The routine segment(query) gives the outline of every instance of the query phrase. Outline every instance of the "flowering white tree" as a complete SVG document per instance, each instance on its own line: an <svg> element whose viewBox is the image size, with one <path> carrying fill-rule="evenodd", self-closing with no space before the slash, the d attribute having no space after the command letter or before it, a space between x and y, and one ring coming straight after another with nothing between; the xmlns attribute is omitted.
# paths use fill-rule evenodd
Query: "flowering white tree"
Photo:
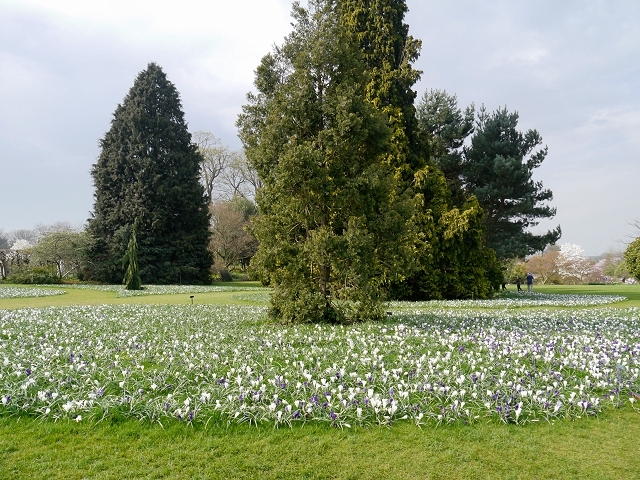
<svg viewBox="0 0 640 480"><path fill-rule="evenodd" d="M33 245L28 241L24 239L17 239L11 247L12 252L13 251L22 251L27 250L33 247Z"/></svg>
<svg viewBox="0 0 640 480"><path fill-rule="evenodd" d="M592 267L593 262L584 256L584 250L581 246L574 244L566 243L561 245L558 264L558 270L560 274L564 279L573 283L582 283L589 273Z"/></svg>

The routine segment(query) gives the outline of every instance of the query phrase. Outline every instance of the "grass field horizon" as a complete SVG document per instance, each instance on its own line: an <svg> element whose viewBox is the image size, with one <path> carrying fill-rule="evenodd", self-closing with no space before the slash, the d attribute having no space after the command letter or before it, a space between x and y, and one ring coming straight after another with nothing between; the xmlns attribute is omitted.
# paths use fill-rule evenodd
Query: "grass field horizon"
<svg viewBox="0 0 640 480"><path fill-rule="evenodd" d="M234 297L243 296L243 292L238 291L228 292L210 292L193 294L194 298L190 298L191 294L166 294L146 295L127 297L118 297L115 292L85 289L77 289L65 284L40 286L0 283L0 287L39 288L55 290L64 290L66 294L44 297L35 297L6 299L0 298L0 309L35 308L54 306L120 304L152 304L156 305L167 304L237 304L252 305L265 304L265 302L255 302L235 299ZM535 285L533 293L626 296L628 301L612 303L611 306L617 308L640 307L640 284L611 284L609 285ZM220 282L213 285L229 287L260 287L259 282L252 281L248 282ZM507 291L512 294L517 293L515 285L507 285ZM520 294L526 296L526 291Z"/></svg>
<svg viewBox="0 0 640 480"><path fill-rule="evenodd" d="M102 420L76 422L69 418L54 420L16 412L0 416L0 478L439 478L640 478L640 458L636 441L640 436L640 413L626 402L619 408L607 407L598 413L536 421L522 425L503 422L494 417L481 418L468 425L460 421L419 427L408 421L399 420L389 426L369 424L338 428L329 421L287 425L276 428L268 424L249 425L224 422L203 424L167 419L160 424L111 414ZM182 309L191 303L190 294L175 294L117 297L115 292L74 289L54 284L46 288L66 290L66 294L46 297L0 299L0 311L58 306L62 311L76 305L90 306L111 305L116 309L147 305L152 310L167 305ZM587 295L623 295L629 300L602 306L544 308L538 307L519 309L526 318L528 310L536 318L544 318L544 311L568 310L601 311L612 308L622 311L640 305L640 285L604 285L552 286L536 285L535 292L554 294ZM245 300L247 291L193 293L195 306L217 308L226 305L265 305L261 302ZM282 332L288 329L277 325L274 330ZM255 287L256 283L234 284Z"/></svg>

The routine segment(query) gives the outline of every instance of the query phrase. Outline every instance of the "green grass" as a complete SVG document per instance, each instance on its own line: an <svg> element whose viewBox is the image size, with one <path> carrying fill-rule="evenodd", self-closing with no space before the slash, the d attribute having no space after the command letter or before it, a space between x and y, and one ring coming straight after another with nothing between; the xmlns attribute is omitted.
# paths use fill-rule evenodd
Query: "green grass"
<svg viewBox="0 0 640 480"><path fill-rule="evenodd" d="M613 284L611 285L534 285L534 291L542 293L555 294L601 295L619 295L627 297L627 301L615 303L610 306L618 308L640 307L640 284L633 285L623 284ZM515 284L506 286L511 293L516 291ZM526 284L522 287L526 292Z"/></svg>
<svg viewBox="0 0 640 480"><path fill-rule="evenodd" d="M37 287L59 290L65 290L67 294L47 297L39 297L8 299L0 299L0 309L36 308L51 306L122 304L191 304L190 294L149 295L130 297L117 297L115 292L67 288L63 285L53 285L49 287ZM612 285L535 285L534 290L541 293L564 294L597 295L617 295L626 296L629 300L611 305L617 308L640 307L640 285L631 285L616 284ZM246 296L253 292L218 292L198 293L194 294L194 304L236 304L243 305L262 304L235 298ZM258 282L220 282L215 285L226 286L239 286L256 287L260 286ZM512 285L507 285L508 290L514 292L517 288Z"/></svg>
<svg viewBox="0 0 640 480"><path fill-rule="evenodd" d="M279 429L239 426L204 429L175 424L162 429L158 426L129 421L96 424L41 423L29 418L0 418L0 478L264 478L429 478L438 479L461 478L602 478L640 478L640 456L637 451L640 434L640 415L631 411L611 411L596 418L585 418L575 422L538 423L524 427L491 423L470 426L456 425L421 430L410 424L396 424L392 428L350 429L340 430L321 425Z"/></svg>
<svg viewBox="0 0 640 480"><path fill-rule="evenodd" d="M117 292L85 289L66 288L62 285L38 286L43 289L63 290L67 292L63 295L8 299L0 299L0 309L37 308L52 306L65 306L119 304L152 304L156 305L177 304L191 304L190 294L143 295L145 296L117 297ZM193 304L232 304L251 305L256 303L233 298L239 295L245 295L252 292L240 291L238 292L218 292L196 293L193 300ZM258 282L223 282L215 284L221 286L237 286L256 287L260 286ZM29 288L26 284L19 287Z"/></svg>

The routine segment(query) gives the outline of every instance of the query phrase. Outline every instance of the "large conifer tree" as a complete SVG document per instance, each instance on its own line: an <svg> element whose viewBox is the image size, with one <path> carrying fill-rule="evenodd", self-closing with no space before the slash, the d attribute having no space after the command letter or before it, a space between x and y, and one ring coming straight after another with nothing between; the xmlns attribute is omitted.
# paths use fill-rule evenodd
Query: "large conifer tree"
<svg viewBox="0 0 640 480"><path fill-rule="evenodd" d="M410 249L414 252L414 270L405 270L405 278L393 278L391 284L392 294L398 298L426 299L435 298L457 298L471 296L487 296L495 284L490 278L494 270L491 252L485 250L479 239L483 232L482 211L474 200L467 202L455 196L453 200L442 173L435 167L439 153L433 136L419 124L414 103L416 95L413 87L422 73L411 66L419 54L421 42L409 35L409 27L403 20L408 9L405 0L342 0L340 11L345 23L356 36L370 75L366 90L367 98L374 107L386 115L391 131L390 149L385 157L385 162L393 168L398 180L397 198L411 199L413 206L413 215L406 220L413 233Z"/></svg>
<svg viewBox="0 0 640 480"><path fill-rule="evenodd" d="M95 186L95 204L88 228L95 240L92 252L92 278L105 282L120 283L123 278L122 262L135 220L140 219L137 233L139 274L144 283L205 283L209 281L212 259L208 249L209 237L209 215L204 190L199 181L200 157L187 129L178 92L158 65L150 63L145 71L140 72L124 101L115 110L109 131L101 141L101 155L91 171Z"/></svg>
<svg viewBox="0 0 640 480"><path fill-rule="evenodd" d="M543 188L542 182L532 180L533 170L541 165L547 154L547 147L536 150L542 143L542 138L536 130L518 131L517 126L519 117L517 112L508 112L506 108L489 113L482 107L478 115L476 132L472 138L471 144L465 151L462 169L462 176L467 194L476 196L485 213L485 227L484 242L487 247L494 249L500 259L524 257L543 250L547 245L555 243L561 236L560 226L541 235L532 233L528 229L537 225L540 218L552 218L557 211L546 203L553 199L552 191Z"/></svg>
<svg viewBox="0 0 640 480"><path fill-rule="evenodd" d="M465 140L473 133L475 116L475 110L473 105L466 108L463 112L458 106L456 95L452 96L441 90L428 90L423 96L417 105L417 115L419 126L429 146L430 157L434 165L441 170L445 177L451 194L453 204L458 207L462 207L465 203L468 196L465 191L462 178L463 148Z"/></svg>
<svg viewBox="0 0 640 480"><path fill-rule="evenodd" d="M353 38L337 12L337 2L330 0L310 0L308 11L294 3L294 30L282 47L263 58L256 75L257 96L251 94L238 123L248 159L256 169L264 185L257 197L261 216L256 220L255 232L261 244L252 262L264 280L275 287L270 313L281 322L352 321L381 318L380 287L384 280L406 266L408 242L404 239L405 221L410 212L402 211L404 204L395 201L396 187L393 168L381 160L390 151L389 132L385 116L367 100L365 88L369 80L360 50L355 47Z"/></svg>
<svg viewBox="0 0 640 480"><path fill-rule="evenodd" d="M366 97L375 107L386 115L391 129L392 138L391 147L386 157L387 162L395 168L397 174L407 182L412 182L414 173L425 164L426 157L419 136L415 112L414 101L416 94L413 87L420 77L421 71L414 69L412 65L419 55L422 42L409 35L409 27L404 21L405 14L408 10L405 0L341 0L340 5L340 13L344 22L354 34L364 59L369 75L366 91Z"/></svg>

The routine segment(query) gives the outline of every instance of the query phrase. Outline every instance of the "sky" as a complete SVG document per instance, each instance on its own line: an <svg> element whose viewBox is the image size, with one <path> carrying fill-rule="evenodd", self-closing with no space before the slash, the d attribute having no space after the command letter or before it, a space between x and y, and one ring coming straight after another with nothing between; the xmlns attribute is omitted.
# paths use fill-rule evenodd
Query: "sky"
<svg viewBox="0 0 640 480"><path fill-rule="evenodd" d="M0 0L0 228L6 232L62 222L82 226L93 208L93 187L90 171L100 152L98 142L109 128L113 112L126 95L138 73L151 62L157 62L179 90L190 132L209 131L232 149L240 149L235 122L252 84L258 62L291 31L290 0L225 0L162 2L147 0ZM557 215L532 230L539 234L560 224L563 234L559 243L579 244L590 257L612 250L624 250L631 237L640 235L628 222L640 219L640 3L636 0L597 1L583 0L495 0L486 3L475 0L407 0L410 35L422 40L421 55L414 67L424 72L415 87L419 99L428 89L440 89L457 95L460 107L484 105L490 112L502 107L520 113L519 129L537 129L550 152L533 177L553 192Z"/></svg>

